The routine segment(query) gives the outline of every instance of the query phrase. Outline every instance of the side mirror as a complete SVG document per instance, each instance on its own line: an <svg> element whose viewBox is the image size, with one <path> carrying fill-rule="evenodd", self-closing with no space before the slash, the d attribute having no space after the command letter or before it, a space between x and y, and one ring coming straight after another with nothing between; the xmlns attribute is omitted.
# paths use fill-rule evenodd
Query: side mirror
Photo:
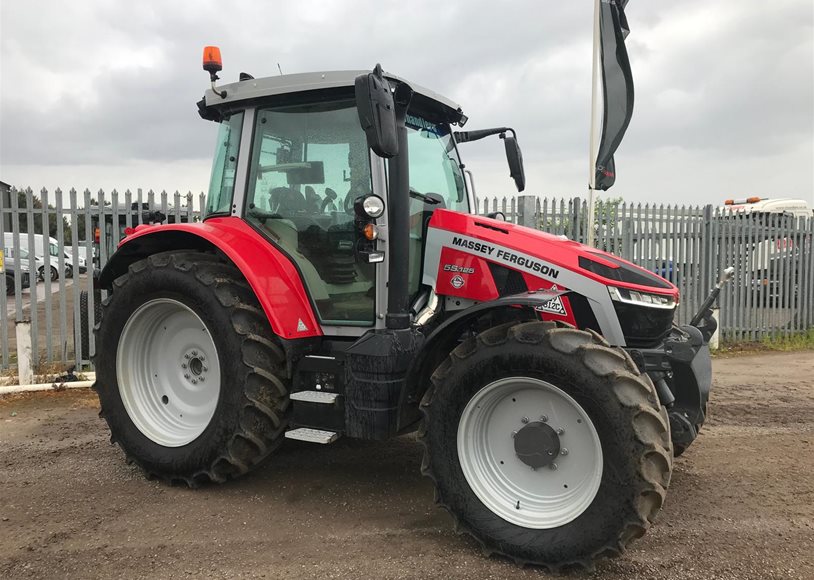
<svg viewBox="0 0 814 580"><path fill-rule="evenodd" d="M506 221L506 217L504 213L501 211L496 211L486 214L486 217L500 221Z"/></svg>
<svg viewBox="0 0 814 580"><path fill-rule="evenodd" d="M390 158L398 155L398 142L394 101L392 92L389 82L384 78L381 66L377 64L373 72L355 77L355 94L357 109L361 126L366 135L368 145L379 157Z"/></svg>
<svg viewBox="0 0 814 580"><path fill-rule="evenodd" d="M525 188L525 178L522 154L515 136L505 136L505 134L501 134L501 137L504 141L505 150L508 164L510 169L510 176L515 182L518 192L522 192Z"/></svg>

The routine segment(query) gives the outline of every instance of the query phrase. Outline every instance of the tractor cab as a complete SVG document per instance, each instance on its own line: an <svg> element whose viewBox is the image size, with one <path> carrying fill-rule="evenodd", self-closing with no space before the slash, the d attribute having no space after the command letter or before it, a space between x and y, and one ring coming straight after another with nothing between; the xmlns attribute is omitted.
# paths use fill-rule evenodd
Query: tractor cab
<svg viewBox="0 0 814 580"><path fill-rule="evenodd" d="M403 119L407 148L398 155L408 159L408 190L406 211L395 216L389 211L394 192L390 191L387 160L373 152L360 122L355 80L368 76L366 71L340 71L289 75L259 79L250 78L208 91L199 105L200 116L220 123L205 217L243 216L249 224L281 249L297 265L322 326L361 335L367 327L384 326L387 298L384 281L388 278L388 262L395 258L407 276L406 294L410 303L419 296L427 222L435 209L443 208L468 213L475 203L466 183L453 129L467 121L458 105L435 93L392 76L381 77L385 82L410 88L411 98ZM392 229L393 218L405 223L409 232L404 248L395 248Z"/></svg>

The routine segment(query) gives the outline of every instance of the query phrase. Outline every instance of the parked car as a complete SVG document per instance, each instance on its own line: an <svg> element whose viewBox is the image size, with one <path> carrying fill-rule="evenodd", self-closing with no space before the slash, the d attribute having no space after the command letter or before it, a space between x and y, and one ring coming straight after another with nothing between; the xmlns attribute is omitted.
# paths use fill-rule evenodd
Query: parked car
<svg viewBox="0 0 814 580"><path fill-rule="evenodd" d="M20 268L19 272L15 268L14 260L4 260L2 271L4 275L6 287L6 296L14 295L15 291L15 280L19 274L21 282L21 289L30 288L29 261L20 258L19 263Z"/></svg>
<svg viewBox="0 0 814 580"><path fill-rule="evenodd" d="M46 274L44 258L46 250L49 256L50 278L53 282L59 278L59 256L60 248L58 240L49 236L47 244L45 236L41 234L33 234L34 243L33 252L41 262L38 266L39 279L43 279ZM64 268L63 275L67 278L73 277L74 260L63 246L63 264ZM33 248L29 248L29 233L20 233L18 239L19 247L30 252ZM15 248L14 233L4 233L4 247L9 248ZM87 272L87 261L80 255L77 264L80 274Z"/></svg>

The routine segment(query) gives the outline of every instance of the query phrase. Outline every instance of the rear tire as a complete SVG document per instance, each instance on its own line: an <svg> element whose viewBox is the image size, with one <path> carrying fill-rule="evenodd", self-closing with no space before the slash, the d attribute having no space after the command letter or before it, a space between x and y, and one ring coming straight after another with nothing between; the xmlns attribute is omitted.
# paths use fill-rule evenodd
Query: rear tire
<svg viewBox="0 0 814 580"><path fill-rule="evenodd" d="M426 448L421 471L436 483L436 501L453 515L458 529L476 538L488 553L499 553L516 561L558 569L569 567L590 567L596 558L620 554L630 541L643 535L662 506L671 475L672 449L666 413L660 405L653 384L622 350L610 348L598 335L545 322L508 323L486 331L458 346L433 374L432 385L422 401L424 420L419 437ZM561 446L575 448L554 454L560 467L539 466L533 471L512 446L517 431L530 422L543 422L554 430L563 427ZM491 404L498 429L483 427L488 439L466 427L474 420L463 413L484 414L483 407ZM599 458L602 464L552 485L552 481L585 457ZM489 402L483 393L514 380L523 385L515 400L510 390ZM479 438L486 452L475 455L477 461L460 457L460 450L475 447ZM480 465L481 473L499 475L471 480L472 464ZM593 476L602 478L597 487L579 492ZM602 444L598 454L592 446L591 427ZM491 494L483 488L502 478L509 482L505 485L493 484ZM560 489L562 482L571 483L571 490ZM550 506L557 503L562 509L555 513ZM516 507L517 515L507 515Z"/></svg>
<svg viewBox="0 0 814 580"><path fill-rule="evenodd" d="M103 415L111 430L111 441L119 444L130 459L151 476L192 486L208 481L221 482L248 472L280 446L289 418L288 380L285 376L286 359L253 292L235 267L210 254L187 251L158 253L131 265L129 271L114 281L113 292L103 304L101 320L96 329L96 389ZM195 378L208 371L210 382L193 383L186 375ZM208 359L196 354L208 349ZM190 360L183 351L196 353Z"/></svg>

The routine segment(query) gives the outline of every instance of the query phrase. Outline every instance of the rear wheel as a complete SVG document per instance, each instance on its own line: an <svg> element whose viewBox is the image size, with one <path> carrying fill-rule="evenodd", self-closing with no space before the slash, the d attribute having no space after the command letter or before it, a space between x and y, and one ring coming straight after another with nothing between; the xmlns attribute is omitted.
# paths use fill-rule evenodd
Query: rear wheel
<svg viewBox="0 0 814 580"><path fill-rule="evenodd" d="M476 538L488 552L496 552L522 563L532 563L556 569L569 566L589 567L595 558L621 553L631 540L643 535L662 505L671 474L672 454L668 421L652 384L623 351L610 348L602 339L590 333L537 321L507 324L488 330L458 346L433 374L431 387L421 403L425 418L420 437L426 449L421 471L435 481L438 502L454 515L459 528Z"/></svg>
<svg viewBox="0 0 814 580"><path fill-rule="evenodd" d="M258 301L236 268L208 254L193 252L169 252L155 255L131 265L128 273L115 280L113 292L104 304L96 338L97 393L114 442L119 443L129 458L151 475L192 485L207 481L220 482L249 471L280 445L288 419L289 405L284 353L277 343Z"/></svg>

